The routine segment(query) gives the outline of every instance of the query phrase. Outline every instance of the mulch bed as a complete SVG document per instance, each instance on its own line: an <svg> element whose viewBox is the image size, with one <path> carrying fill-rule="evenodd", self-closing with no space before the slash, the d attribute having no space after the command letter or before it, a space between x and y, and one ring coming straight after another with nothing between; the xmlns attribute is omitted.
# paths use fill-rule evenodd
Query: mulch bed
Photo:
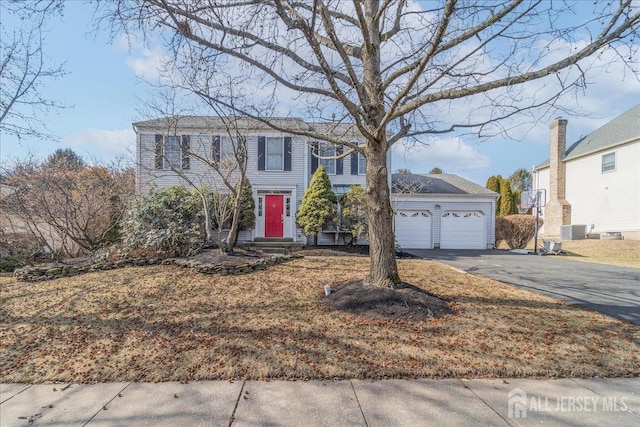
<svg viewBox="0 0 640 427"><path fill-rule="evenodd" d="M379 287L364 283L362 279L341 285L333 289L327 300L331 309L378 318L395 319L407 319L422 320L428 318L438 318L455 313L446 301L415 286L408 283L402 283L395 289Z"/></svg>

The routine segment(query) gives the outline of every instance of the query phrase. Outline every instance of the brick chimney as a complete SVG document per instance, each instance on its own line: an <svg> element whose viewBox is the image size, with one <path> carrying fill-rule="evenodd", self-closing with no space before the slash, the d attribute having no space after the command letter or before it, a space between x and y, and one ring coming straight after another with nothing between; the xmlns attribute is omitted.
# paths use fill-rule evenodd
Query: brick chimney
<svg viewBox="0 0 640 427"><path fill-rule="evenodd" d="M571 224L571 205L565 200L566 177L566 168L563 160L566 150L566 134L567 120L559 118L550 123L550 155L549 192L547 205L545 209L544 228L544 232L545 238L550 238L559 239L561 235L561 226Z"/></svg>

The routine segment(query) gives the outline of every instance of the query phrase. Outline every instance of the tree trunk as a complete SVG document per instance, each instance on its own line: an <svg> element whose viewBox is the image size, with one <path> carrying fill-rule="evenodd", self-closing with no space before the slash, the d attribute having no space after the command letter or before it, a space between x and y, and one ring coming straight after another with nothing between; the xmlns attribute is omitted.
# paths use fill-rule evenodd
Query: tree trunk
<svg viewBox="0 0 640 427"><path fill-rule="evenodd" d="M367 158L366 169L366 201L368 208L370 254L370 270L368 282L374 285L394 288L400 281L395 254L395 238L393 230L393 212L391 207L386 160L386 151L369 144L366 154Z"/></svg>
<svg viewBox="0 0 640 427"><path fill-rule="evenodd" d="M235 199L235 203L231 226L227 239L231 252L237 244L238 237L239 233L239 222L240 216L242 209L242 195L244 186L240 184L234 197Z"/></svg>

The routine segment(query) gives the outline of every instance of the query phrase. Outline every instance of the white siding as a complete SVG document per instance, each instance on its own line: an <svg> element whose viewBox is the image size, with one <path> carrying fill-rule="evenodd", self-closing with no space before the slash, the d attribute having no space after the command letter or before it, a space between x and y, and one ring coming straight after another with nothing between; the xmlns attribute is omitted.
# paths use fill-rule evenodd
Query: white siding
<svg viewBox="0 0 640 427"><path fill-rule="evenodd" d="M603 233L612 231L638 233L640 228L640 142L634 142L566 162L566 200L571 204L571 223L575 225L586 225L588 233L593 225L593 233ZM601 173L602 155L612 152L616 152L616 171ZM539 188L549 190L549 168L538 171ZM544 224L539 233L544 236Z"/></svg>
<svg viewBox="0 0 640 427"><path fill-rule="evenodd" d="M548 167L538 171L534 176L534 180L533 184L534 190L544 190L546 195L546 203L550 202L549 201L549 188L550 170ZM541 210L542 215L543 223L539 230L539 235L544 235L544 210L544 206ZM532 215L535 215L535 211L532 211Z"/></svg>
<svg viewBox="0 0 640 427"><path fill-rule="evenodd" d="M569 160L566 165L567 176L566 181L566 197L571 206L571 224L586 224L589 232L590 224L594 224L594 232L599 233L613 231L630 232L640 232L640 142L636 142L573 160ZM616 170L609 172L601 173L601 155L616 152Z"/></svg>
<svg viewBox="0 0 640 427"><path fill-rule="evenodd" d="M301 234L295 226L295 214L300 203L304 192L306 182L305 177L308 170L305 166L307 145L302 137L292 136L291 171L258 171L258 136L266 136L288 136L281 133L270 131L251 131L243 134L247 142L247 176L255 192L256 188L275 192L288 191L295 194L295 200L292 199L290 224L285 224L290 231L290 235L297 240L302 239ZM155 183L160 189L172 185L182 185L188 188L190 183L171 170L155 170L155 133L151 131L138 133L139 145L137 168L138 188L142 191L148 191L151 183ZM203 162L191 156L190 169L185 171L188 178L198 185L206 184L215 188L224 188L218 175ZM190 135L191 151L206 158L211 158L213 136L223 133L199 133L196 129L177 133ZM256 227L262 226L257 220ZM256 200L256 217L257 215L257 198ZM259 236L263 233L254 233Z"/></svg>

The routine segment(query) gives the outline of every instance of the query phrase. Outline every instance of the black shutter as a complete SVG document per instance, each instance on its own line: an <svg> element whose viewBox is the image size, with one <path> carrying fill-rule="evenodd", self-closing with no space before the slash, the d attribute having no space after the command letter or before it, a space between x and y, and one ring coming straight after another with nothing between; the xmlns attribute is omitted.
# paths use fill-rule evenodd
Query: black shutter
<svg viewBox="0 0 640 427"><path fill-rule="evenodd" d="M220 136L216 135L217 136L213 136L212 149L212 161L213 159L215 165L218 165L221 159L221 145Z"/></svg>
<svg viewBox="0 0 640 427"><path fill-rule="evenodd" d="M358 156L359 156L357 152L355 152L351 154L351 175L358 175L359 166L358 163Z"/></svg>
<svg viewBox="0 0 640 427"><path fill-rule="evenodd" d="M336 159L336 175L342 175L343 173L343 159L339 158L340 159ZM344 146L336 146L336 155L338 156L342 155Z"/></svg>
<svg viewBox="0 0 640 427"><path fill-rule="evenodd" d="M292 165L292 137L284 137L284 171L291 171Z"/></svg>
<svg viewBox="0 0 640 427"><path fill-rule="evenodd" d="M311 174L315 173L318 167L318 159L317 154L318 146L318 142L313 142L310 149L311 151Z"/></svg>
<svg viewBox="0 0 640 427"><path fill-rule="evenodd" d="M236 148L241 168L242 167L244 167L246 161L247 155L247 143L245 138L241 136L238 139Z"/></svg>
<svg viewBox="0 0 640 427"><path fill-rule="evenodd" d="M158 134L156 134L156 140L155 157L155 161L156 169L162 169L162 138L163 140L162 135Z"/></svg>
<svg viewBox="0 0 640 427"><path fill-rule="evenodd" d="M185 170L189 170L190 168L190 159L189 155L190 149L190 136L188 135L182 135L181 142L182 165L182 169Z"/></svg>
<svg viewBox="0 0 640 427"><path fill-rule="evenodd" d="M259 171L263 171L265 170L266 156L265 151L266 138L263 136L259 136L258 139L258 169Z"/></svg>

